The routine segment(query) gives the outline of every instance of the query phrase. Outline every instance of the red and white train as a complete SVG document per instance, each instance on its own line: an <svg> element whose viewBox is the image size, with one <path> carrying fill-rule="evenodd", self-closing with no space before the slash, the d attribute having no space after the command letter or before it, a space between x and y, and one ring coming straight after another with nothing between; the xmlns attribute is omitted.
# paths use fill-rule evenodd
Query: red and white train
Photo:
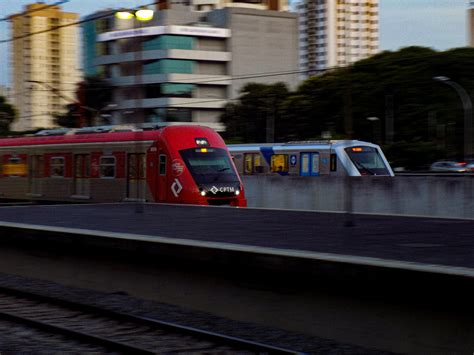
<svg viewBox="0 0 474 355"><path fill-rule="evenodd" d="M34 136L0 139L0 198L17 200L28 199L54 201L81 201L96 202L143 201L211 205L227 205L245 207L246 203L243 185L224 142L220 135L207 126L169 126L152 130L111 131L94 127L75 130L54 130L42 132Z"/></svg>

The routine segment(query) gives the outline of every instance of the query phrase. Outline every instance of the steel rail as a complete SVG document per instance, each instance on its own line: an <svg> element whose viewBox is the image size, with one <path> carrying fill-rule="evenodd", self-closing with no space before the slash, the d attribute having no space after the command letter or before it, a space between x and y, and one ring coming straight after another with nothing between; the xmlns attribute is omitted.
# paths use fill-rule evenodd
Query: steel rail
<svg viewBox="0 0 474 355"><path fill-rule="evenodd" d="M0 311L0 318L10 321L30 326L56 334L60 334L72 338L85 341L90 344L96 344L112 350L126 353L141 354L154 354L154 352L124 343L110 340L106 338L70 329L49 323L36 320L26 317L17 315L7 312Z"/></svg>
<svg viewBox="0 0 474 355"><path fill-rule="evenodd" d="M115 311L88 304L71 301L8 287L0 286L0 292L7 295L25 298L31 300L37 300L54 305L66 307L81 311L97 314L118 320L138 323L148 327L163 329L212 341L219 345L223 345L241 347L258 353L281 354L303 354L305 353L235 337L169 322L159 320L147 317L139 316ZM93 343L128 353L132 352L139 354L153 354L154 352L149 350L86 333L73 330L43 322L38 321L4 312L0 312L0 317L20 322L25 322L38 327L51 330L68 336L72 336L89 341Z"/></svg>

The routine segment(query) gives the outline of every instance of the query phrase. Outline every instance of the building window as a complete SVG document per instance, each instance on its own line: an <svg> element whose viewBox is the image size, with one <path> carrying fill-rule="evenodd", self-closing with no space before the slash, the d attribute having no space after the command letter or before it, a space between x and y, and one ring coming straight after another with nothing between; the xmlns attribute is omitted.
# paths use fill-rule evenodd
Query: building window
<svg viewBox="0 0 474 355"><path fill-rule="evenodd" d="M194 61L188 60L182 60L165 59L161 60L158 60L150 63L143 66L143 75L160 74L180 73L185 74L192 74L194 66Z"/></svg>

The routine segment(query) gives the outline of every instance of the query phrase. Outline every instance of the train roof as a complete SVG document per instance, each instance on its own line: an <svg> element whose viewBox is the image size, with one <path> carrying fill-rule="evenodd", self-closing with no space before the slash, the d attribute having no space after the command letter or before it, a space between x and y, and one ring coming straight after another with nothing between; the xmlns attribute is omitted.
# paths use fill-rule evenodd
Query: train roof
<svg viewBox="0 0 474 355"><path fill-rule="evenodd" d="M264 143L242 144L229 144L228 147L230 151L245 150L259 150L266 147L276 149L289 150L300 149L317 148L340 147L345 147L357 145L363 145L376 146L372 143L356 140L319 140L317 141L293 141L281 143Z"/></svg>
<svg viewBox="0 0 474 355"><path fill-rule="evenodd" d="M72 130L64 129L57 129L40 131L34 135L17 137L0 138L0 148L5 147L13 147L37 145L71 144L90 143L140 141L151 141L155 140L166 130L194 130L201 132L205 126L189 125L180 125L178 126L154 127L150 129L137 127L128 129L124 128L112 129L107 126L87 127Z"/></svg>

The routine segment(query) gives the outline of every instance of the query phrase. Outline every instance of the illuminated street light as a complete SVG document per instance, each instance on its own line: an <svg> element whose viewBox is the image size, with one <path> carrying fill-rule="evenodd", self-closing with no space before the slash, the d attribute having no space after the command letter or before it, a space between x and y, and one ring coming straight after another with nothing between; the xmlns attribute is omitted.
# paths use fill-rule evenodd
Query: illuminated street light
<svg viewBox="0 0 474 355"><path fill-rule="evenodd" d="M154 15L154 11L150 9L142 8L144 9L139 9L139 10L135 12L135 17L140 21L148 21L152 19Z"/></svg>
<svg viewBox="0 0 474 355"><path fill-rule="evenodd" d="M122 10L115 13L116 18L123 20L129 20L133 18L135 18L140 21L150 21L153 17L155 12L151 9L145 8L141 8L137 10Z"/></svg>
<svg viewBox="0 0 474 355"><path fill-rule="evenodd" d="M472 134L473 130L472 107L472 102L468 94L464 88L456 82L452 81L449 77L443 76L436 76L432 79L448 85L455 89L461 99L463 105L464 113L464 158L473 158L473 139Z"/></svg>
<svg viewBox="0 0 474 355"><path fill-rule="evenodd" d="M131 12L127 11L118 11L120 12L116 12L116 15L115 13L116 18L123 20L128 20L133 18L134 16L135 15Z"/></svg>

